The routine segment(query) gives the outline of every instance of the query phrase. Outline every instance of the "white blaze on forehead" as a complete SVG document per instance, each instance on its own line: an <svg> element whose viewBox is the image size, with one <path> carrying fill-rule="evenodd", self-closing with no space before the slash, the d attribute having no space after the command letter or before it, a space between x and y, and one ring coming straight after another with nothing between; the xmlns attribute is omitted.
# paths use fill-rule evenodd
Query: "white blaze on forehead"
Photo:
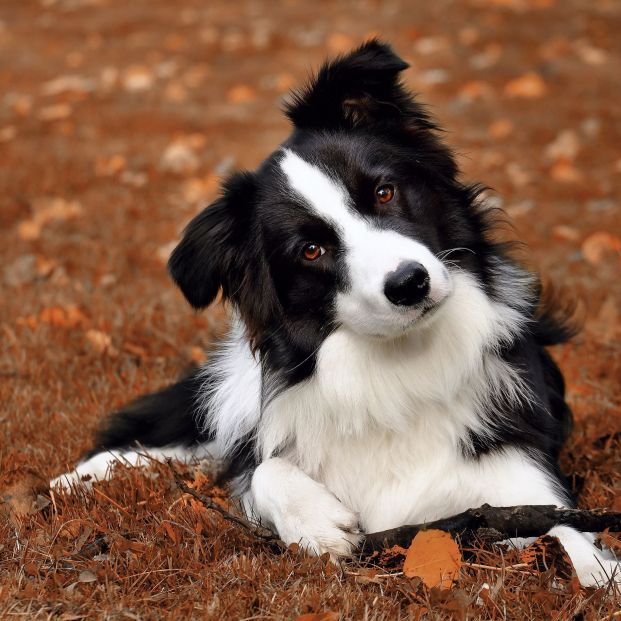
<svg viewBox="0 0 621 621"><path fill-rule="evenodd" d="M440 302L451 292L451 286L447 270L425 245L390 229L380 229L354 209L352 199L344 185L314 165L306 161L286 148L280 165L289 186L307 205L316 215L334 227L344 247L350 287L338 293L336 300L337 315L341 322L357 332L377 336L392 336L401 333L422 313L422 309L413 309L393 306L384 295L385 278L402 263L416 261L423 265L429 273L430 281L429 299L433 302Z"/></svg>
<svg viewBox="0 0 621 621"><path fill-rule="evenodd" d="M339 183L317 167L304 160L290 150L284 149L285 155L280 164L290 186L313 210L317 215L329 221L340 229L354 225L354 216L348 208L350 198L346 189Z"/></svg>

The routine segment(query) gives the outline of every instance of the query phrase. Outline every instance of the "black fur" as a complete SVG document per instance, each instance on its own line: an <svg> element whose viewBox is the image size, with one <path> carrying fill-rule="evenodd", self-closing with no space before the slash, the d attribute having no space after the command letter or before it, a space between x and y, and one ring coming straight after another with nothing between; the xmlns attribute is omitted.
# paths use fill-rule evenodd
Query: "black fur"
<svg viewBox="0 0 621 621"><path fill-rule="evenodd" d="M313 82L293 96L286 109L294 130L283 146L338 175L354 200L355 208L378 228L388 228L421 241L434 253L460 248L449 256L454 265L474 275L492 298L501 299L509 276L498 267L516 268L506 247L493 241L494 217L478 203L479 186L462 185L454 158L425 110L399 83L399 73L408 66L389 46L373 40L352 53L323 66ZM336 328L333 302L336 290L348 288L347 276L340 262L343 249L335 232L285 191L279 163L283 153L277 150L254 172L234 175L225 185L221 197L191 221L169 262L170 273L194 309L208 306L220 292L241 317L272 392L264 397L309 378L315 370L317 352L324 339ZM474 457L507 445L519 445L536 449L544 456L545 466L564 486L556 461L571 426L571 413L565 401L562 375L544 346L565 341L571 333L564 320L542 306L540 287L534 284L529 291L528 321L521 337L502 353L520 372L536 399L519 407L502 402L493 404L498 410L493 438L471 435ZM158 393L143 398L116 414L98 440L97 448L117 448L137 443L148 447L179 443L189 445L210 440L210 431L200 432L195 421L198 378L192 377ZM388 214L371 201L374 185L383 177L397 181L401 193ZM232 475L250 470L255 462L252 435L238 444L230 458ZM311 239L330 251L321 263L309 265L300 258L300 246Z"/></svg>

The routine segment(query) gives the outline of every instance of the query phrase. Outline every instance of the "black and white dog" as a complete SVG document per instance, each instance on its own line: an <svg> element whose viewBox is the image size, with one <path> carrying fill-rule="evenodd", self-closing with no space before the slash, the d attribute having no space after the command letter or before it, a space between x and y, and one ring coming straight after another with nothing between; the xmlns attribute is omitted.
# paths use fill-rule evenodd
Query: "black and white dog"
<svg viewBox="0 0 621 621"><path fill-rule="evenodd" d="M286 543L298 542L317 554L329 552L335 559L352 553L362 533L438 519L481 505L553 504L573 507L574 501L558 466L559 452L571 425L562 376L544 347L566 340L569 330L541 301L538 281L509 258L506 247L492 240L493 217L478 198L479 187L461 183L453 155L438 137L438 127L400 83L398 75L408 66L386 45L373 40L352 53L323 66L311 83L293 96L286 113L294 125L292 135L253 172L238 173L227 181L220 198L191 221L169 262L170 273L194 309L209 306L220 290L233 309L230 333L202 369L181 382L138 400L110 418L94 449L75 469L52 482L66 487L87 477L104 478L113 462L144 464L143 449L156 457L217 457L227 464L226 476L247 512L274 527ZM567 549L583 585L604 583L620 566L593 545L593 537L561 525L551 531Z"/></svg>

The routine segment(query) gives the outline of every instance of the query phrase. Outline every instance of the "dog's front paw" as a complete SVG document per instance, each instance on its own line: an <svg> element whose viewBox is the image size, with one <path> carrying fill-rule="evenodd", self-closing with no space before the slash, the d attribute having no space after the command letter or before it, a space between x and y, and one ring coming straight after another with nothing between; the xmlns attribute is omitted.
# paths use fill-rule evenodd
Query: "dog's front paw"
<svg viewBox="0 0 621 621"><path fill-rule="evenodd" d="M316 496L311 503L300 502L283 515L276 525L280 537L287 544L296 543L313 554L320 555L328 552L332 560L351 555L361 541L362 535L359 528L357 515L348 509L333 495L327 489L323 488L320 495Z"/></svg>
<svg viewBox="0 0 621 621"><path fill-rule="evenodd" d="M333 560L350 555L361 541L362 536L359 529L357 515L340 502L324 485L312 479L294 465L281 458L272 458L259 465L254 474L251 485L253 506L252 511L260 518L275 526L280 538L288 545L294 543L317 555L328 553Z"/></svg>

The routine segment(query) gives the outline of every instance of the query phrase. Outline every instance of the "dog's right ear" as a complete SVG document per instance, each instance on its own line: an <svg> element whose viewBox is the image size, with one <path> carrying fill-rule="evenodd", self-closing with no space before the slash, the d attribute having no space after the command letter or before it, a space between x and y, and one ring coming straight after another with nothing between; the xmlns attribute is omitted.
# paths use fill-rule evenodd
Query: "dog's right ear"
<svg viewBox="0 0 621 621"><path fill-rule="evenodd" d="M225 296L229 296L243 278L244 266L244 247L247 242L249 231L249 222L255 191L254 176L250 173L238 173L229 179L224 185L222 196L193 219L185 229L182 239L173 252L168 262L168 271L190 304L196 309L204 308L214 300L221 287Z"/></svg>

